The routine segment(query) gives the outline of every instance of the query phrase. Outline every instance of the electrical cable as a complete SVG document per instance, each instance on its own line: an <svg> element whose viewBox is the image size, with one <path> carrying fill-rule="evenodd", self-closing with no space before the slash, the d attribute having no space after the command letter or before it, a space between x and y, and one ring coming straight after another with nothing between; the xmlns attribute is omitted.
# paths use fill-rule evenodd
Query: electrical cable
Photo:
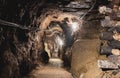
<svg viewBox="0 0 120 78"><path fill-rule="evenodd" d="M82 19L94 8L94 7L96 3L96 0L95 1L92 7L81 17L79 18Z"/></svg>

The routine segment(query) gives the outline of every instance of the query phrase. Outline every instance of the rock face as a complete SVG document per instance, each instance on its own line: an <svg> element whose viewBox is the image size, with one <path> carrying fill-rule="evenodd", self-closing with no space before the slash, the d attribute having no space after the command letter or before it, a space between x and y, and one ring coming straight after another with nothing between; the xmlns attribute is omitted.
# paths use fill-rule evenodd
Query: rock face
<svg viewBox="0 0 120 78"><path fill-rule="evenodd" d="M23 76L27 74L37 63L40 58L39 59L40 55L40 51L41 53L43 49L42 39L42 35L43 37L42 33L38 32L37 33L33 32L28 32L23 30L17 29L11 29L7 30L6 28L3 28L3 30L1 34L1 38L4 38L1 40L0 49L0 77L3 78L14 78L12 77L19 78L21 76Z"/></svg>
<svg viewBox="0 0 120 78"><path fill-rule="evenodd" d="M8 25L3 26L3 25L0 24L0 78L20 78L28 74L38 63L41 59L41 55L40 54L45 51L43 51L44 48L42 38L43 40L44 33L40 31L32 31L26 30L19 28L15 27L11 27ZM1 5L0 12L0 18L8 21L20 24L27 27L30 26L32 27L37 26L40 21L38 22L36 22L36 19L37 15L35 15L39 12L35 12L33 13L34 10L38 11L39 6L44 3L44 1L32 1L33 5L32 6L31 1L24 1L14 0L12 3L8 0L0 0L0 7ZM36 2L39 4L34 5Z"/></svg>

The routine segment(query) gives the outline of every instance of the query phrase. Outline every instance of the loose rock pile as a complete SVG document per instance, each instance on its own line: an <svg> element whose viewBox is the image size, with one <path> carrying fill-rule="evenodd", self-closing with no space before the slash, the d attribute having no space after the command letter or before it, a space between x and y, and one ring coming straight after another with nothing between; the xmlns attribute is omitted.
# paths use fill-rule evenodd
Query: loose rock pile
<svg viewBox="0 0 120 78"><path fill-rule="evenodd" d="M105 19L101 20L101 25L103 28L103 29L100 35L100 38L102 42L101 44L100 53L102 55L106 55L106 59L102 60L98 60L98 67L102 69L103 69L104 73L105 72L104 76L106 77L104 78L111 76L110 78L117 78L119 77L119 73L120 59L120 20L119 22L120 18L120 6L117 4L120 3L118 0L115 0L115 3L111 2L110 6L112 3L112 8L107 6L108 7L104 6L100 7L99 9L100 13L101 13L105 15ZM119 3L116 3L117 2Z"/></svg>

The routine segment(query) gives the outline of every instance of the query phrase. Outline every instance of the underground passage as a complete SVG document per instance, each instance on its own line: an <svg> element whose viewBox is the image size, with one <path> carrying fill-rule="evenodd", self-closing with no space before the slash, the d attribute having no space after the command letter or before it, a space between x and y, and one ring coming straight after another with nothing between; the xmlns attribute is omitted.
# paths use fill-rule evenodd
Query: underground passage
<svg viewBox="0 0 120 78"><path fill-rule="evenodd" d="M0 78L120 78L120 0L11 0L13 1L7 0L0 0Z"/></svg>

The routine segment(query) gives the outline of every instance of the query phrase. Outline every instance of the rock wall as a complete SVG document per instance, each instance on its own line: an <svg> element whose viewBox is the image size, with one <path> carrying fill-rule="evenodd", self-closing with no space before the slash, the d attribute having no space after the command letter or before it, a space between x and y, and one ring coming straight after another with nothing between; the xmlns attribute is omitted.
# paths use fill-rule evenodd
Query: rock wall
<svg viewBox="0 0 120 78"><path fill-rule="evenodd" d="M28 74L30 70L34 68L38 63L40 59L40 52L42 52L43 48L43 43L42 41L43 33L39 32L30 32L23 30L12 28L13 29L9 28L8 29L6 28L2 28L3 30L0 35L2 39L1 39L0 43L1 41L0 48L0 77L3 78L19 78L23 76Z"/></svg>
<svg viewBox="0 0 120 78"><path fill-rule="evenodd" d="M41 59L41 58L40 54L42 53L44 48L42 38L43 40L44 33L40 31L36 30L26 30L13 26L5 25L1 25L0 23L0 78L20 78L28 74L38 63ZM37 27L40 23L40 21L35 20L41 15L37 12L39 8L40 10L43 3L44 5L44 1L40 0L42 1L35 0L37 1L27 1L29 0L23 1L15 0L11 2L12 1L6 0L0 0L0 18L7 21L13 22L19 24L24 27Z"/></svg>

